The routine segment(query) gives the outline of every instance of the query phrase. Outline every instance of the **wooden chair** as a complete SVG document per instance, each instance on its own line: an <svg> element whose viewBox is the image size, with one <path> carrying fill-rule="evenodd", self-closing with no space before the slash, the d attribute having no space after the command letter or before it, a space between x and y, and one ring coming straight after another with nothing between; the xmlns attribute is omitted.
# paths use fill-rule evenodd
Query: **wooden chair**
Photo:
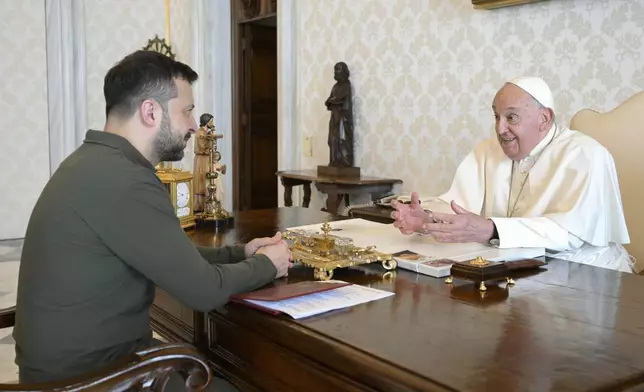
<svg viewBox="0 0 644 392"><path fill-rule="evenodd" d="M103 368L76 378L54 382L28 385L18 384L0 384L0 392L9 391L21 391L42 392L46 391L67 392L85 391L89 392L108 391L162 391L172 373L176 373L182 376L186 381L186 390L191 391L202 391L210 382L213 375L208 363L193 346L184 344L167 344L144 350L117 361ZM0 310L0 329L15 326L15 307Z"/></svg>
<svg viewBox="0 0 644 392"><path fill-rule="evenodd" d="M644 267L644 205L642 201L644 197L644 166L640 161L644 144L644 91L635 94L623 103L610 111L602 113L589 109L581 110L572 117L570 128L584 133L594 138L607 148L613 156L618 176L627 226L632 243L624 247L636 258L635 272L640 273Z"/></svg>

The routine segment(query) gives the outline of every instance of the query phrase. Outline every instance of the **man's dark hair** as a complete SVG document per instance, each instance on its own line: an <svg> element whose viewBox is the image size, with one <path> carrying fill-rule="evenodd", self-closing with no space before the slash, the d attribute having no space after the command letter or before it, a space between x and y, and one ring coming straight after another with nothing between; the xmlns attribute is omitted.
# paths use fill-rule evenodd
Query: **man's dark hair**
<svg viewBox="0 0 644 392"><path fill-rule="evenodd" d="M125 119L133 114L145 99L155 99L166 111L168 101L178 95L177 88L173 78L185 79L190 85L198 79L198 75L192 68L185 64L174 60L167 56L157 52L144 50L140 50L126 56L108 71L104 79L104 95L106 103L106 117L112 114Z"/></svg>

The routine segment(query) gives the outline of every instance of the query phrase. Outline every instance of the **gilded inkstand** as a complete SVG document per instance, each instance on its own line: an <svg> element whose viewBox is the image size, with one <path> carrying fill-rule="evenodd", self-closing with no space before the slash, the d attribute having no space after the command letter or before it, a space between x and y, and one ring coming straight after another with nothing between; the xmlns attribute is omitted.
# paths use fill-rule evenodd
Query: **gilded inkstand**
<svg viewBox="0 0 644 392"><path fill-rule="evenodd" d="M327 220L321 227L321 233L304 230L290 230L285 232L283 236L288 242L294 261L314 269L314 276L316 280L331 280L335 269L373 263L380 263L387 271L395 270L397 263L391 254L387 254L376 251L374 245L363 248L355 246L351 239L343 238L328 234L333 230Z"/></svg>

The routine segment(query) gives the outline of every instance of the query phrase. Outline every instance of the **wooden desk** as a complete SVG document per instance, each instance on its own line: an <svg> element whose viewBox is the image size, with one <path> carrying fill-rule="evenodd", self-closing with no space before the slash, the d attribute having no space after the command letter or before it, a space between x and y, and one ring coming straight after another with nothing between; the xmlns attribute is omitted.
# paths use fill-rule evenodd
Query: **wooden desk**
<svg viewBox="0 0 644 392"><path fill-rule="evenodd" d="M403 180L366 176L362 176L358 179L352 179L322 176L318 176L316 170L302 170L298 171L280 171L276 173L285 189L284 198L286 207L292 206L292 187L302 185L304 189L303 206L308 207L310 202L311 194L311 183L315 183L316 188L321 192L327 194L326 211L332 214L337 214L339 206L344 197L345 204L349 206L349 195L356 195L369 194L373 201L391 192L395 184L401 184Z"/></svg>
<svg viewBox="0 0 644 392"><path fill-rule="evenodd" d="M380 206L373 205L375 206L363 207L359 207L350 209L349 213L349 217L354 218L359 218L386 224L393 223L394 219L391 217L391 213L394 211L393 208L389 208Z"/></svg>
<svg viewBox="0 0 644 392"><path fill-rule="evenodd" d="M584 391L633 390L644 386L644 318L640 315L644 304L644 282L643 277L552 259L548 268L540 272L515 278L517 284L508 290L503 286L491 286L483 297L473 285L459 280L448 286L443 280L400 270L394 280L383 279L384 270L377 265L335 272L335 278L395 292L395 296L359 306L298 321L269 315L233 303L207 314L207 353L216 369L244 390L255 391L526 391ZM236 228L220 233L201 231L192 236L196 244L217 246L272 234L278 228L324 221L325 213L301 208L285 208L272 211L248 211L236 213ZM310 270L297 267L275 285L313 278Z"/></svg>

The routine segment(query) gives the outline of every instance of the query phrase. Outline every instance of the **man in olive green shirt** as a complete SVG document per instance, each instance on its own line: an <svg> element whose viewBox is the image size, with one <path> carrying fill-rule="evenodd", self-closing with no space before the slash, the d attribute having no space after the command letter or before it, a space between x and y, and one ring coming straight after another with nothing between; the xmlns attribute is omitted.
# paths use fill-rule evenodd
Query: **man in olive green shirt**
<svg viewBox="0 0 644 392"><path fill-rule="evenodd" d="M181 160L188 140L197 127L192 111L194 107L191 85L198 75L186 65L154 52L138 51L126 57L107 73L104 86L107 120L104 131L88 130L84 143L61 164L44 189L32 212L25 239L19 274L16 321L14 335L21 382L27 383L58 380L83 374L101 367L119 358L154 344L149 323L149 309L153 301L157 285L187 306L200 311L208 311L226 303L231 295L255 289L285 275L290 264L290 251L280 236L256 239L245 245L216 248L197 248L182 230L166 189L155 174L155 165L160 162ZM214 380L214 390L227 390L218 385L223 380Z"/></svg>

